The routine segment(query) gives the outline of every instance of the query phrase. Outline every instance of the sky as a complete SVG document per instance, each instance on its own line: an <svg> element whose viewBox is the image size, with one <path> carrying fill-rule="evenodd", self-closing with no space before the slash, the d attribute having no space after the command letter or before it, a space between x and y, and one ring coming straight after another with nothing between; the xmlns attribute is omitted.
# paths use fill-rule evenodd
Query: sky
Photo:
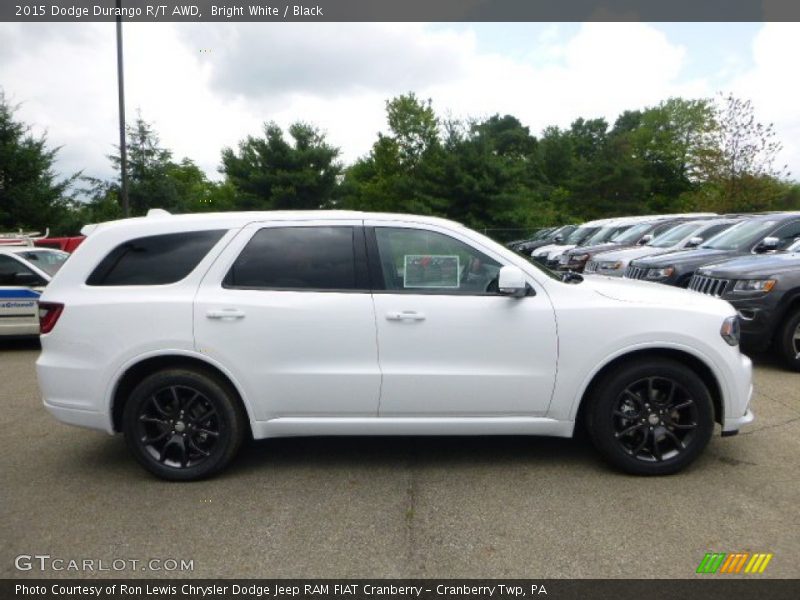
<svg viewBox="0 0 800 600"><path fill-rule="evenodd" d="M784 147L780 164L787 163L794 179L800 179L800 80L796 75L796 61L800 54L800 23L516 23L418 24L344 23L130 23L123 25L127 116L130 122L139 113L156 128L163 146L172 150L175 158L191 157L212 179L219 179L220 149L235 146L248 135L260 135L264 122L273 121L284 127L297 120L311 122L326 133L329 141L342 149L341 160L347 164L368 153L379 131L386 131L385 100L409 90L431 100L439 116L455 118L513 114L536 134L548 125L567 126L576 118L605 117L611 124L622 110L649 107L669 97L700 98L728 92L753 101L759 121L773 123ZM107 157L118 142L115 31L114 23L1 23L0 28L0 85L8 101L20 105L16 115L60 149L56 169L65 175L80 171L92 177L115 177Z"/></svg>

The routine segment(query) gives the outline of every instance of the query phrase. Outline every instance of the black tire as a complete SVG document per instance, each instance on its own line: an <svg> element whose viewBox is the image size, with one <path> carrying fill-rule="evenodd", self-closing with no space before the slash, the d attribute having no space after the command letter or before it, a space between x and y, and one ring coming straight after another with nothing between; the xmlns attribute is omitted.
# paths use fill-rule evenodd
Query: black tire
<svg viewBox="0 0 800 600"><path fill-rule="evenodd" d="M123 430L127 445L138 462L154 475L167 480L186 481L206 478L222 470L232 459L239 449L245 436L247 421L239 399L230 386L202 372L185 369L169 369L152 374L139 383L131 393L125 405L123 415Z"/></svg>
<svg viewBox="0 0 800 600"><path fill-rule="evenodd" d="M800 371L800 339L795 339L796 335L800 334L800 310L788 314L780 331L779 339L779 351L784 361L788 367L796 371Z"/></svg>
<svg viewBox="0 0 800 600"><path fill-rule="evenodd" d="M591 395L586 412L586 425L594 445L607 461L624 472L637 475L664 475L676 473L696 459L709 442L714 428L713 404L708 388L696 373L681 363L667 359L654 358L638 360L627 363L602 378Z"/></svg>

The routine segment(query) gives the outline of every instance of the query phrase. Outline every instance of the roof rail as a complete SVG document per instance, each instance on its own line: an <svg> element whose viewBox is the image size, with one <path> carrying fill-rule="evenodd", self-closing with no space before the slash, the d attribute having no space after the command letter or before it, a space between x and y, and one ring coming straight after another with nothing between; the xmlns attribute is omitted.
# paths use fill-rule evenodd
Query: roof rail
<svg viewBox="0 0 800 600"><path fill-rule="evenodd" d="M47 228L43 236L40 232L25 232L21 229L16 232L0 232L0 246L33 246L35 241L47 238L49 235L49 228Z"/></svg>

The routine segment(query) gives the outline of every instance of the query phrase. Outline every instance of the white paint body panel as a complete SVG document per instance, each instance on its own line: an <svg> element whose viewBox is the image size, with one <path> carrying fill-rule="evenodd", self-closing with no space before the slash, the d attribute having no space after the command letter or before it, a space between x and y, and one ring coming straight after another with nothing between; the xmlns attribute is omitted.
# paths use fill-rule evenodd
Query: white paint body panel
<svg viewBox="0 0 800 600"><path fill-rule="evenodd" d="M130 367L149 357L182 355L206 362L227 376L242 396L255 438L292 435L523 434L570 436L580 401L595 374L616 357L646 348L674 349L693 355L709 368L722 389L723 430L734 430L753 419L748 407L752 391L750 361L722 340L719 332L723 319L736 313L725 301L656 284L594 276L577 285L560 282L488 238L446 220L412 216L352 213L288 213L232 213L131 219L97 226L47 287L41 300L64 303L65 309L52 333L42 336L43 351L36 365L45 406L61 421L112 432L112 401L118 381ZM522 269L536 294L518 299L504 297L375 293L279 292L223 289L221 279L257 224L298 224L360 223L433 229L472 245L502 263ZM124 240L161 233L222 228L229 230L187 278L173 285L141 287L90 287L83 281L105 254ZM425 314L423 322L386 321L386 312L412 310ZM242 310L244 318L223 322L205 318L206 312L225 309Z"/></svg>
<svg viewBox="0 0 800 600"><path fill-rule="evenodd" d="M251 402L256 420L266 420L278 417L317 416L376 416L381 384L372 297L370 293L353 293L227 289L221 286L221 282L241 250L256 231L271 224L258 222L244 229L222 254L203 280L195 301L195 347L198 352L230 367ZM244 316L239 319L208 319L208 312L238 309ZM286 222L282 226L328 224L332 222ZM339 220L336 225L361 226L361 221Z"/></svg>

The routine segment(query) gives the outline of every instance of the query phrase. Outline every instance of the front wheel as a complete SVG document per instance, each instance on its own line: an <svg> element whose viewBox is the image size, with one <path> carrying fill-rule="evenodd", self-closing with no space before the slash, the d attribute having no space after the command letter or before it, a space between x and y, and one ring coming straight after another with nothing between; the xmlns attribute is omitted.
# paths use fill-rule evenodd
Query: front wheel
<svg viewBox="0 0 800 600"><path fill-rule="evenodd" d="M226 466L237 452L243 440L246 421L236 394L222 383L204 373L185 369L171 369L152 374L139 383L130 395L123 412L123 430L128 447L136 459L150 472L164 479L187 481L211 476Z"/></svg>
<svg viewBox="0 0 800 600"><path fill-rule="evenodd" d="M587 412L587 428L594 444L606 460L623 471L639 475L666 475L679 471L696 459L709 442L714 426L712 399L707 387L697 374L683 364L667 359L644 359L624 365L601 380L592 396Z"/></svg>
<svg viewBox="0 0 800 600"><path fill-rule="evenodd" d="M788 316L785 321L781 330L779 340L779 350L786 364L793 370L800 371L800 310L798 310Z"/></svg>

